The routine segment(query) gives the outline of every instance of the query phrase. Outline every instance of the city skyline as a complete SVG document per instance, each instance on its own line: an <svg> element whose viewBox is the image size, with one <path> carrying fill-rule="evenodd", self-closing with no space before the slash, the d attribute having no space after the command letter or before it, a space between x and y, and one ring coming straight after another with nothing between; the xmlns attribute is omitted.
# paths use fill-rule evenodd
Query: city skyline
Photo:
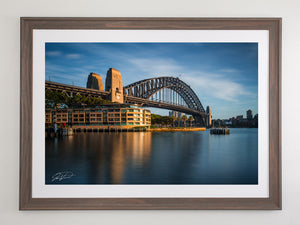
<svg viewBox="0 0 300 225"><path fill-rule="evenodd" d="M160 76L169 76L178 77L189 85L195 91L204 107L209 105L212 109L212 115L213 119L224 119L244 114L249 109L253 110L253 114L258 113L258 58L257 43L46 43L46 68L45 72L46 78L52 81L85 87L88 75L91 71L100 74L104 82L107 70L112 67L117 69L121 72L124 85L148 78ZM168 115L168 110L155 109L151 108L152 112L164 115Z"/></svg>
<svg viewBox="0 0 300 225"><path fill-rule="evenodd" d="M221 118L223 119L217 118L212 119L215 120L228 120L233 118L237 119L235 118L242 116L244 120L245 119L249 119L247 117L247 111L249 110L253 111L250 109L249 109L245 112L228 118ZM251 116L253 117L257 115L259 114L257 113L256 113Z"/></svg>

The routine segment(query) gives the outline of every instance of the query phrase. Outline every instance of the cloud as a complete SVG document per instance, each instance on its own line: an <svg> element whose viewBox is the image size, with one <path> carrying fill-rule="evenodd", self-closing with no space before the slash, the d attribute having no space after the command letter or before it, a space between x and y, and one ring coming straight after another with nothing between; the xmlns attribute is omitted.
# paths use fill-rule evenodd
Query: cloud
<svg viewBox="0 0 300 225"><path fill-rule="evenodd" d="M66 73L66 68L62 66L50 63L46 63L46 72L47 72L58 73L56 72Z"/></svg>
<svg viewBox="0 0 300 225"><path fill-rule="evenodd" d="M59 80L59 82L65 83L64 80L73 81L84 80L87 78L88 74L88 73L85 69L77 68L65 68L64 66L52 64L48 63L46 66L46 79L50 79L48 78L51 77L51 79L55 78Z"/></svg>
<svg viewBox="0 0 300 225"><path fill-rule="evenodd" d="M226 75L221 73L217 73L202 71L194 71L192 70L188 71L182 66L170 59L150 58L128 58L127 60L131 63L133 67L150 75L171 76L182 75L180 78L190 85L193 90L198 90L207 95L219 99L233 102L237 102L240 96L254 96L251 92L247 91L247 90L243 85L232 80ZM236 69L231 69L222 69L223 73L235 73L240 71Z"/></svg>
<svg viewBox="0 0 300 225"><path fill-rule="evenodd" d="M159 73L163 75L163 74L167 74L170 75L182 70L182 66L181 68L180 66L175 64L172 60L168 59L163 59L157 58L153 59L149 58L127 58L128 62L132 64L136 69L150 74L155 74Z"/></svg>
<svg viewBox="0 0 300 225"><path fill-rule="evenodd" d="M46 54L48 56L55 57L60 56L63 54L59 51L47 51Z"/></svg>
<svg viewBox="0 0 300 225"><path fill-rule="evenodd" d="M236 73L243 72L241 70L230 68L226 68L218 70L219 72L224 73Z"/></svg>
<svg viewBox="0 0 300 225"><path fill-rule="evenodd" d="M60 51L47 51L46 54L47 56L54 57L58 57L62 56L68 59L77 59L81 57L81 55L80 54L72 53L68 54L64 54Z"/></svg>
<svg viewBox="0 0 300 225"><path fill-rule="evenodd" d="M65 57L69 59L77 59L81 57L81 55L79 54L66 54Z"/></svg>
<svg viewBox="0 0 300 225"><path fill-rule="evenodd" d="M228 101L237 102L239 97L242 96L249 96L253 95L252 93L247 91L245 87L241 84L233 81L222 75L218 74L209 73L201 72L197 72L198 76L192 76L188 74L184 75L184 80L193 85L190 86L194 89L199 90L200 90L207 94L216 98Z"/></svg>

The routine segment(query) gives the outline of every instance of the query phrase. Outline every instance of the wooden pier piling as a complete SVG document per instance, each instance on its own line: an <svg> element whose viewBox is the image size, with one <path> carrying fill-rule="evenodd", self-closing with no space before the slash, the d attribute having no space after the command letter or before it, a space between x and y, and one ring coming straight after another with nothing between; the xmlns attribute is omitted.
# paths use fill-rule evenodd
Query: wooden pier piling
<svg viewBox="0 0 300 225"><path fill-rule="evenodd" d="M214 128L210 129L210 134L217 135L228 135L230 134L230 130L227 128Z"/></svg>

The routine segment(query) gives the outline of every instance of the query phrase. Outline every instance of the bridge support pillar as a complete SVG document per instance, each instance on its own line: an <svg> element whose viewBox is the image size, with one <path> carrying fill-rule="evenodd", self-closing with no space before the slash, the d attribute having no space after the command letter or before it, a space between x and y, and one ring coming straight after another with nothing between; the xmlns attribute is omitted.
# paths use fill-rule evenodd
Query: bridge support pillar
<svg viewBox="0 0 300 225"><path fill-rule="evenodd" d="M93 89L100 91L103 91L103 86L102 79L100 75L95 73L90 73L89 77L88 75L87 86L85 87Z"/></svg>
<svg viewBox="0 0 300 225"><path fill-rule="evenodd" d="M207 115L206 122L206 127L211 127L211 110L210 106L207 106L206 111Z"/></svg>
<svg viewBox="0 0 300 225"><path fill-rule="evenodd" d="M110 92L109 99L110 101L115 102L122 103L124 102L123 91L123 86L121 74L118 70L111 68L107 71L106 79L105 90Z"/></svg>

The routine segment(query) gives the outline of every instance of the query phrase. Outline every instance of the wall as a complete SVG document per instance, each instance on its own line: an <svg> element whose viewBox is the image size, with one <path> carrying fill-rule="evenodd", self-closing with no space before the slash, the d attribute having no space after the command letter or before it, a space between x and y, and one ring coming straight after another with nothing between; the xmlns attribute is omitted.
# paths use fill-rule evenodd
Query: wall
<svg viewBox="0 0 300 225"><path fill-rule="evenodd" d="M165 0L153 0L149 1L133 0L112 0L108 1L98 0L28 0L24 1L18 0L2 0L0 10L0 28L1 32L0 39L0 82L1 110L0 115L1 121L0 138L1 142L0 159L0 169L1 173L0 182L1 187L0 196L0 225L18 224L43 225L54 224L130 224L203 224L207 225L214 224L243 225L256 224L263 225L270 224L275 225L300 224L300 218L298 204L300 197L300 165L299 161L300 153L298 143L299 112L300 108L298 99L300 78L299 72L300 32L299 22L300 18L300 2L296 0L254 0L250 1L232 0L187 0L183 1ZM22 211L18 211L19 167L19 80L19 51L20 27L19 20L20 16L77 17L84 16L105 17L252 17L283 17L282 84L282 119L283 123L282 130L283 203L283 211L161 211Z"/></svg>

